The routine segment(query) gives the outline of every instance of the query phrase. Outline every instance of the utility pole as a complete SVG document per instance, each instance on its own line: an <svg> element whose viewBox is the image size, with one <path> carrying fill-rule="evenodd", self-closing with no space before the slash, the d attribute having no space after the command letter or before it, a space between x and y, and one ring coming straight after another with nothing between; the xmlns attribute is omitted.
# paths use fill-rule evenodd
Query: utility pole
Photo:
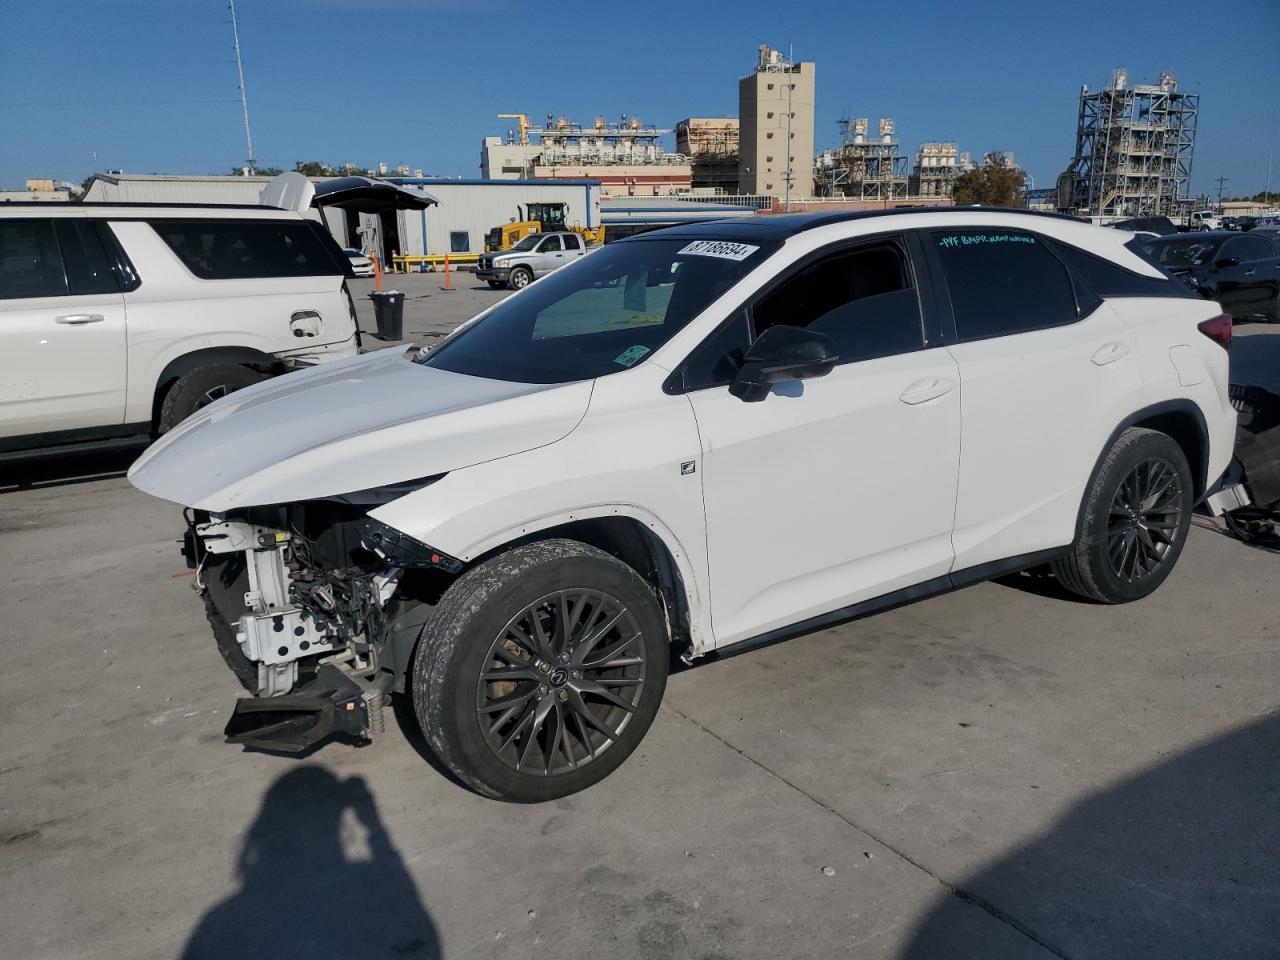
<svg viewBox="0 0 1280 960"><path fill-rule="evenodd" d="M1229 181L1230 178L1220 176L1217 180L1218 186L1218 213L1221 214L1223 200L1224 184Z"/></svg>
<svg viewBox="0 0 1280 960"><path fill-rule="evenodd" d="M238 31L238 26L234 0L229 0L229 6L233 31L234 46L239 83L240 96L242 104L243 118L247 148L247 170L251 175L254 171L256 166L251 135L243 66Z"/></svg>
<svg viewBox="0 0 1280 960"><path fill-rule="evenodd" d="M792 96L794 85L794 79L793 72L794 68L793 45L789 43L788 61L786 65L787 87L787 122L786 126L787 138L786 146L787 152L787 160L785 182L785 212L790 213L790 203L792 179Z"/></svg>
<svg viewBox="0 0 1280 960"><path fill-rule="evenodd" d="M1270 188L1272 165L1274 150L1275 136L1273 131L1269 144L1269 149L1264 190L1264 194L1263 205L1270 205L1271 201L1270 196Z"/></svg>

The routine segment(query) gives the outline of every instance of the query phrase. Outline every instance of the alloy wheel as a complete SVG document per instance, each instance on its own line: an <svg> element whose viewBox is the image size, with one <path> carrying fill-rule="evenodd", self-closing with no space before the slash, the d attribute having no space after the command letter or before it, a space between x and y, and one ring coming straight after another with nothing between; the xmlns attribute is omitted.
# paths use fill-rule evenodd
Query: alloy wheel
<svg viewBox="0 0 1280 960"><path fill-rule="evenodd" d="M1174 545L1182 519L1183 501L1182 484L1177 470L1171 462L1161 457L1142 460L1126 476L1117 489L1110 506L1107 533L1107 550L1112 572L1122 581L1133 583L1153 574L1163 563Z"/></svg>
<svg viewBox="0 0 1280 960"><path fill-rule="evenodd" d="M544 596L514 616L492 642L481 669L477 699L477 720L485 742L504 764L519 773L550 776L575 770L598 759L619 737L638 708L646 680L646 666L637 619L619 600L598 590L567 589Z"/></svg>

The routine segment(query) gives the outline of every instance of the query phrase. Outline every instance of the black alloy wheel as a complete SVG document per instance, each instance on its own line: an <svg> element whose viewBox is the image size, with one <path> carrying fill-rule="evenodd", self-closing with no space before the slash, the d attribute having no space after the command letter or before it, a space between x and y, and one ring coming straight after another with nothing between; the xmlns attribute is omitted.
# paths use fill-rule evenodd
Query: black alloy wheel
<svg viewBox="0 0 1280 960"><path fill-rule="evenodd" d="M1169 435L1149 428L1130 427L1118 436L1100 459L1081 502L1075 541L1050 564L1057 580L1066 589L1086 599L1107 603L1125 603L1142 599L1156 590L1172 571L1187 540L1195 490L1191 469L1185 452Z"/></svg>
<svg viewBox="0 0 1280 960"><path fill-rule="evenodd" d="M667 679L671 641L665 613L653 586L620 559L595 547L565 538L526 543L495 555L466 571L444 592L423 628L413 662L410 690L419 723L433 753L463 784L486 796L517 802L543 802L585 789L609 776L635 749L656 717Z"/></svg>
<svg viewBox="0 0 1280 960"><path fill-rule="evenodd" d="M1174 464L1162 457L1150 457L1138 463L1122 480L1111 502L1107 532L1107 550L1112 572L1122 582L1134 583L1155 573L1169 555L1181 527L1184 496L1179 473Z"/></svg>
<svg viewBox="0 0 1280 960"><path fill-rule="evenodd" d="M635 617L620 600L604 592L579 588L563 590L544 596L512 618L491 643L477 693L477 720L482 736L498 758L515 772L546 776L571 771L596 760L617 741L637 711L647 679L640 628Z"/></svg>

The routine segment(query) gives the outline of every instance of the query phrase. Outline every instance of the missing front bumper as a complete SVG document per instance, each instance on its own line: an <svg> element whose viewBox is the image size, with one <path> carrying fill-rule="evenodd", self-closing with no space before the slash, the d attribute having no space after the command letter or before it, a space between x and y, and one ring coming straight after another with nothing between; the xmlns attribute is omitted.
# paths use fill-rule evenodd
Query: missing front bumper
<svg viewBox="0 0 1280 960"><path fill-rule="evenodd" d="M329 664L321 664L313 680L287 695L271 697L253 697L238 699L224 731L227 742L270 752L301 753L332 737L343 736L359 740L371 740L384 729L382 715L391 681L390 674L383 673L370 681L362 681Z"/></svg>

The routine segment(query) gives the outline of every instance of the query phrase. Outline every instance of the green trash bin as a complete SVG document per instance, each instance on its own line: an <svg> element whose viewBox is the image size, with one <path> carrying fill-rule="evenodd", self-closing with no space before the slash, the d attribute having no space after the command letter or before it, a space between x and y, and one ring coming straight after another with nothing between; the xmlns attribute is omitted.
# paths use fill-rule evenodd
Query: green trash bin
<svg viewBox="0 0 1280 960"><path fill-rule="evenodd" d="M404 295L401 291L373 291L368 295L374 304L377 331L376 336L380 339L388 341L403 341L403 323Z"/></svg>

